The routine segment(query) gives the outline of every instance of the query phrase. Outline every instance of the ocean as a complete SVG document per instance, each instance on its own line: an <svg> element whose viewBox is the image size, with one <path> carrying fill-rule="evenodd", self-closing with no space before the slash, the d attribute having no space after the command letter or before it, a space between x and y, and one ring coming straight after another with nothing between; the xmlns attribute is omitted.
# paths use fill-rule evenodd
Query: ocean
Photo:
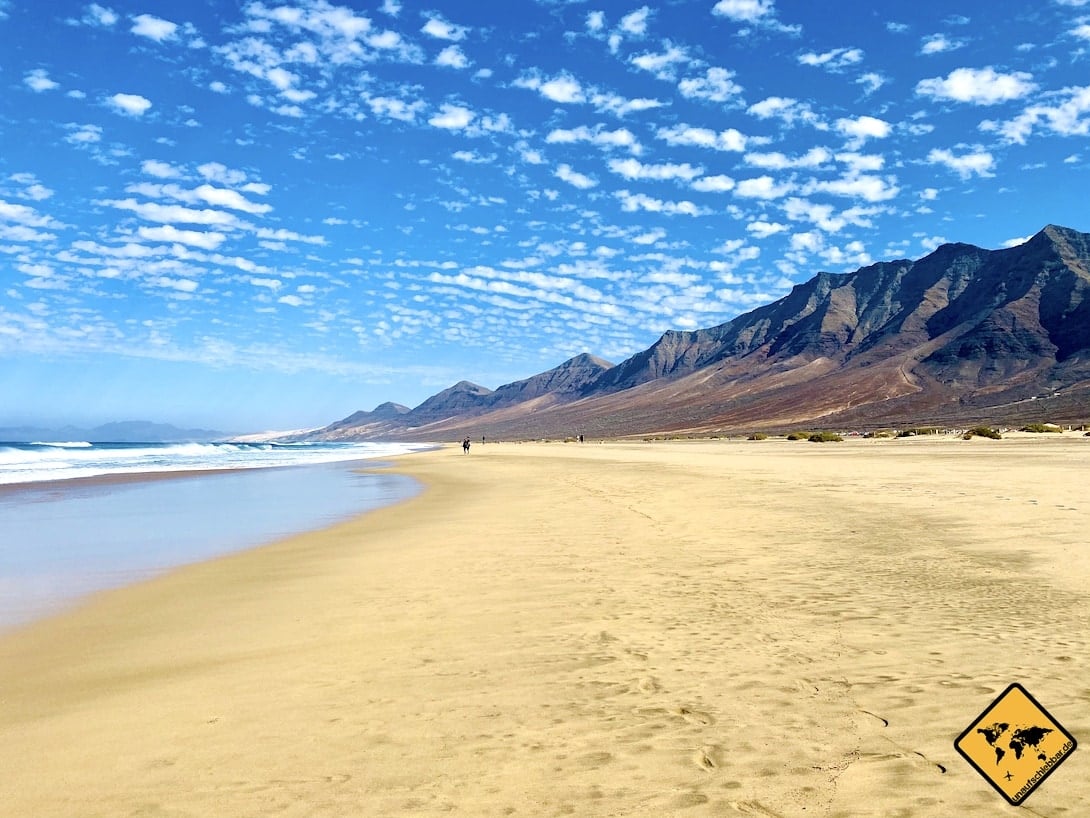
<svg viewBox="0 0 1090 818"><path fill-rule="evenodd" d="M377 469L360 474L359 466L380 466L381 458L430 447L420 444L355 443L274 444L270 443L129 444L48 441L35 443L0 443L0 630L67 608L89 593L136 582L180 565L267 543L296 533L323 528L356 515L412 496L419 488L413 480Z"/></svg>
<svg viewBox="0 0 1090 818"><path fill-rule="evenodd" d="M266 468L371 459L428 447L419 445L365 442L360 443L93 443L82 441L57 442L0 443L0 485L7 485L98 476L184 471Z"/></svg>

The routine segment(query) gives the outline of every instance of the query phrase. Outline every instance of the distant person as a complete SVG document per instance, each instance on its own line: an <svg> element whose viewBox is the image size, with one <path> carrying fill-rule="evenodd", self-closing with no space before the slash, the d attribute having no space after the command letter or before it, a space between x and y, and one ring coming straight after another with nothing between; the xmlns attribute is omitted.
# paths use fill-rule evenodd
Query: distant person
<svg viewBox="0 0 1090 818"><path fill-rule="evenodd" d="M462 442L463 453L467 454L469 453L471 444L468 436Z"/></svg>

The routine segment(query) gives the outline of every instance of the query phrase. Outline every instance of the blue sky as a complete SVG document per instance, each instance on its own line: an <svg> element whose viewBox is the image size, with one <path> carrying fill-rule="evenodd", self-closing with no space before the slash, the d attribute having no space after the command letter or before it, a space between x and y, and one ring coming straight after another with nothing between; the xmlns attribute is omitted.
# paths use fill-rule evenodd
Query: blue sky
<svg viewBox="0 0 1090 818"><path fill-rule="evenodd" d="M0 424L89 424L132 418L241 431L314 427L390 399L410 406L463 378L493 387L543 371L584 350L617 362L651 344L664 330L709 327L775 299L819 271L846 272L874 261L921 256L947 240L995 248L1019 242L1050 222L1090 231L1090 0L862 2L854 0L686 0L677 2L328 0L0 1Z"/></svg>

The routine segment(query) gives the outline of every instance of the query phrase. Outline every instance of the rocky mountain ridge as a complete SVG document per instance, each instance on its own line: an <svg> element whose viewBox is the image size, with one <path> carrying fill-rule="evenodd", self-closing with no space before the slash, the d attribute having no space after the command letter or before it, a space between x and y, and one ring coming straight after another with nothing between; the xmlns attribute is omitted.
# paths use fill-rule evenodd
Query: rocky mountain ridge
<svg viewBox="0 0 1090 818"><path fill-rule="evenodd" d="M1008 249L988 250L966 244L945 244L921 259L880 262L843 275L821 272L780 299L708 329L667 332L649 348L616 365L584 353L544 373L492 390L463 380L411 409L390 404L355 414L310 436L321 439L445 439L465 434L511 437L644 434L661 432L704 433L810 425L856 427L948 419L1036 417L1050 408L1059 420L1090 420L1090 235L1050 224L1026 243Z"/></svg>

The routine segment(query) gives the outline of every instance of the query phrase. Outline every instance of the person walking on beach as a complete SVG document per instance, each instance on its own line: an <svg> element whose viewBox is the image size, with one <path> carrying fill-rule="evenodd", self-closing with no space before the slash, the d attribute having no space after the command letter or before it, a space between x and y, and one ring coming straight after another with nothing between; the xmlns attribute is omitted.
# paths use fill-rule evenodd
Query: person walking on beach
<svg viewBox="0 0 1090 818"><path fill-rule="evenodd" d="M462 443L463 453L468 454L470 450L470 439L467 435L464 439Z"/></svg>

